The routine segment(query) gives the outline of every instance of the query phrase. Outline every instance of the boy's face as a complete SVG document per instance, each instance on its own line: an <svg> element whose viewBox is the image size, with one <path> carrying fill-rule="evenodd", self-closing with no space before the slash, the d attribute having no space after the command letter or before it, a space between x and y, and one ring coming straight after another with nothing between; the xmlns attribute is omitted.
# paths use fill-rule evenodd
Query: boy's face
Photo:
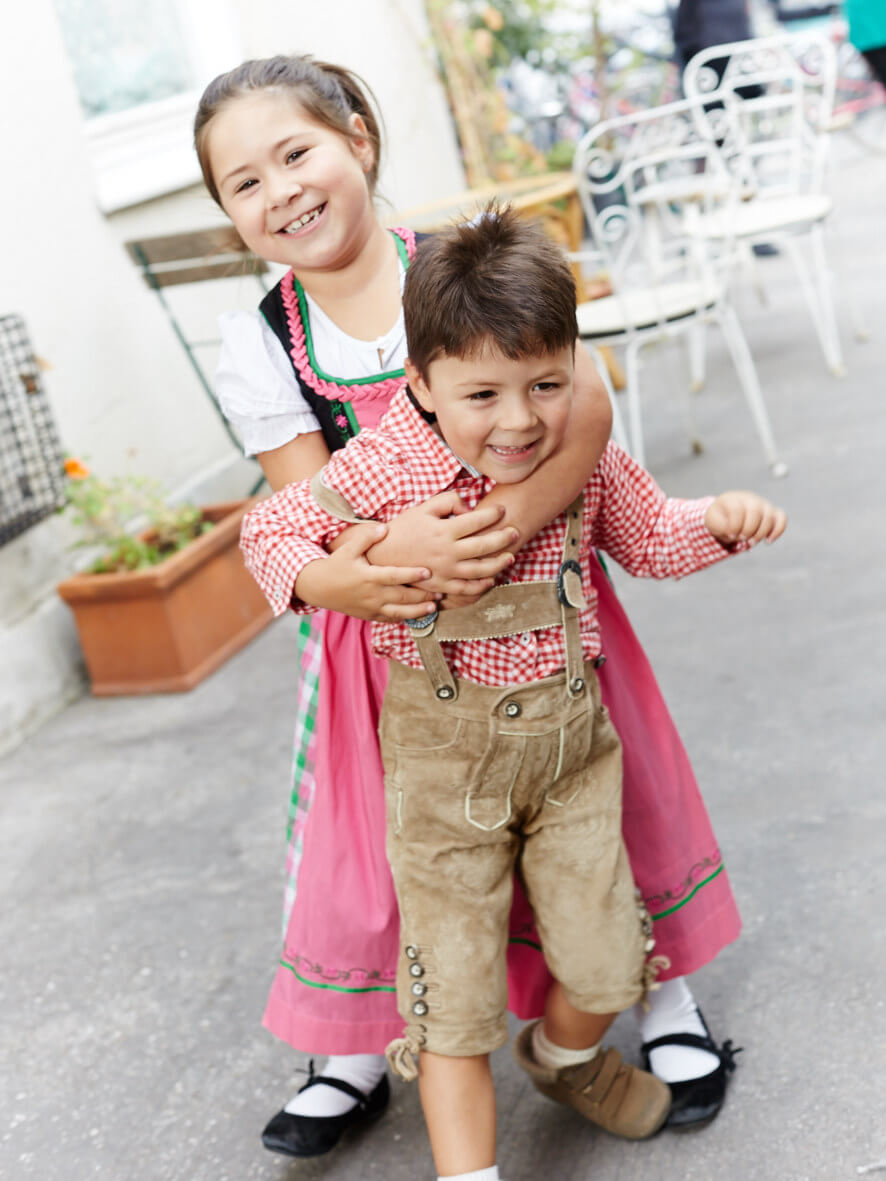
<svg viewBox="0 0 886 1181"><path fill-rule="evenodd" d="M573 393L574 351L571 346L556 352L511 361L490 344L471 357L461 358L445 355L429 363L426 382L407 359L406 375L414 395L424 409L435 414L441 435L458 457L498 483L516 483L525 479L563 442Z"/></svg>

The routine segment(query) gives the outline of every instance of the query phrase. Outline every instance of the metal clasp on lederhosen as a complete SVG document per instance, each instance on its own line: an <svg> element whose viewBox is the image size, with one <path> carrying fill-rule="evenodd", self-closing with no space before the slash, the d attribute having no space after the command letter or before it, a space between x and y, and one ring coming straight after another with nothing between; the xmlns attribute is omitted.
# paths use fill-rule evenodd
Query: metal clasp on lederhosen
<svg viewBox="0 0 886 1181"><path fill-rule="evenodd" d="M513 583L491 588L473 605L444 611L409 622L410 631L436 697L443 702L455 700L459 691L442 651L441 642L489 639L559 626L563 627L566 659L566 686L569 697L576 697L585 690L584 665L578 612L586 606L577 556L580 546L583 500L581 494L568 508L561 564L556 580ZM341 494L324 485L321 471L311 480L311 492L319 506L336 518L351 523L363 522Z"/></svg>

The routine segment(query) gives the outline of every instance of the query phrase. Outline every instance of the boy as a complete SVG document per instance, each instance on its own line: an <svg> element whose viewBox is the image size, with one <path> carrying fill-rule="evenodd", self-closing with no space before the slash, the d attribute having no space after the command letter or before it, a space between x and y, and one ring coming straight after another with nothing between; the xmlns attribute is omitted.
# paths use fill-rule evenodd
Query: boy
<svg viewBox="0 0 886 1181"><path fill-rule="evenodd" d="M653 1134L668 1116L668 1087L599 1045L615 1014L642 998L660 965L643 961L653 945L650 920L634 890L621 837L620 746L600 700L594 668L602 654L586 563L591 546L600 546L635 575L681 576L783 531L784 515L750 492L697 501L668 501L648 475L612 443L580 499L525 546L501 582L473 606L401 623L375 623L372 646L391 663L380 728L386 780L388 851L402 917L397 1001L408 1028L388 1052L395 1071L414 1078L416 1054L422 1102L439 1175L495 1181L495 1101L487 1054L506 1040L505 948L513 869L519 862L554 982L542 1021L523 1029L514 1052L538 1089L616 1134L635 1139ZM292 485L256 508L243 523L245 559L279 614L290 604L305 611L310 598L310 563L327 558L323 548L356 519L385 520L445 489L454 489L470 508L496 483L522 481L558 446L567 427L576 337L574 280L562 253L536 229L504 210L437 235L423 244L407 274L404 296L409 385L395 397L378 430L361 432L312 482Z"/></svg>

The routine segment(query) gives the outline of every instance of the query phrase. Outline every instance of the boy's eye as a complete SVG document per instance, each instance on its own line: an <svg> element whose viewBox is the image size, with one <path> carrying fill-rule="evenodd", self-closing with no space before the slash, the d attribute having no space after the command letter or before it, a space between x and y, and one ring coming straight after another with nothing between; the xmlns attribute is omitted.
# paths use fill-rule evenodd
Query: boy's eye
<svg viewBox="0 0 886 1181"><path fill-rule="evenodd" d="M487 389L469 394L469 400L476 401L484 401L495 397L495 391Z"/></svg>
<svg viewBox="0 0 886 1181"><path fill-rule="evenodd" d="M240 183L235 190L236 194L242 192L254 186L258 182L253 178L248 178Z"/></svg>
<svg viewBox="0 0 886 1181"><path fill-rule="evenodd" d="M542 381L535 383L533 389L543 392L559 389L559 383L555 381Z"/></svg>

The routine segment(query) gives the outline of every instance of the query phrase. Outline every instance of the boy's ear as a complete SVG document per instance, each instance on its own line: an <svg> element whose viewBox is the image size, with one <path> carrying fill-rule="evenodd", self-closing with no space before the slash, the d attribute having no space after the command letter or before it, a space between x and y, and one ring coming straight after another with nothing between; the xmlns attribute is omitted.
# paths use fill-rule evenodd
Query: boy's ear
<svg viewBox="0 0 886 1181"><path fill-rule="evenodd" d="M428 385L408 356L404 362L404 369L407 381L414 396L424 410L430 413L434 413L433 400Z"/></svg>

